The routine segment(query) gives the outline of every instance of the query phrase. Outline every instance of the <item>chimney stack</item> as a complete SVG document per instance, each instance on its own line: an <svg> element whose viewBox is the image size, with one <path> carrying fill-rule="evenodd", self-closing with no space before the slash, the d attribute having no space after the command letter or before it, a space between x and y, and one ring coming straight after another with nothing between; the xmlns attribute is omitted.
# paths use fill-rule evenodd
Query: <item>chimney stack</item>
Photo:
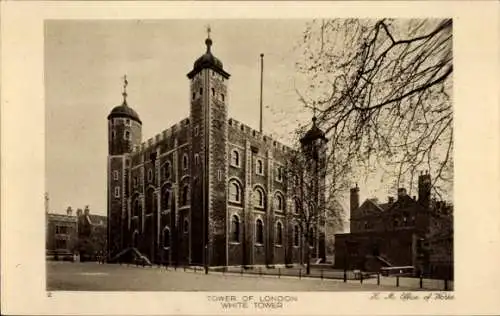
<svg viewBox="0 0 500 316"><path fill-rule="evenodd" d="M68 216L72 216L72 210L71 206L68 206L67 211L66 209L67 215Z"/></svg>
<svg viewBox="0 0 500 316"><path fill-rule="evenodd" d="M81 216L83 212L81 208L78 208L77 211L77 216L80 217Z"/></svg>
<svg viewBox="0 0 500 316"><path fill-rule="evenodd" d="M356 182L356 187L350 189L350 209L351 213L358 208L359 208L359 188Z"/></svg>
<svg viewBox="0 0 500 316"><path fill-rule="evenodd" d="M427 170L425 174L421 173L418 179L418 201L420 205L426 209L428 209L430 205L431 185L431 177Z"/></svg>

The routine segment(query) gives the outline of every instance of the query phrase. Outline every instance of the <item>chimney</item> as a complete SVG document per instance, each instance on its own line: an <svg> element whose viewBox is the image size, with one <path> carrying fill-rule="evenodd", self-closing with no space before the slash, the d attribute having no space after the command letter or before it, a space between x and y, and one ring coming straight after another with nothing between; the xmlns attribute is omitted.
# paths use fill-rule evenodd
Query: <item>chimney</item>
<svg viewBox="0 0 500 316"><path fill-rule="evenodd" d="M83 212L82 209L78 208L77 211L77 216L80 217L81 216Z"/></svg>
<svg viewBox="0 0 500 316"><path fill-rule="evenodd" d="M67 211L66 209L67 215L68 216L72 216L72 210L71 206L68 206Z"/></svg>
<svg viewBox="0 0 500 316"><path fill-rule="evenodd" d="M394 204L394 197L393 196L389 196L388 199L388 203L392 204L393 202Z"/></svg>
<svg viewBox="0 0 500 316"><path fill-rule="evenodd" d="M350 209L351 213L358 208L359 208L359 188L357 184L356 183L356 187L350 189Z"/></svg>
<svg viewBox="0 0 500 316"><path fill-rule="evenodd" d="M398 198L400 198L407 195L407 192L405 188L399 188L398 191Z"/></svg>
<svg viewBox="0 0 500 316"><path fill-rule="evenodd" d="M418 179L418 201L421 206L427 209L428 209L430 205L431 185L431 179L430 175L427 170L425 174L421 173Z"/></svg>
<svg viewBox="0 0 500 316"><path fill-rule="evenodd" d="M84 214L87 216L87 214L88 216L90 212L88 204L87 206L85 206Z"/></svg>

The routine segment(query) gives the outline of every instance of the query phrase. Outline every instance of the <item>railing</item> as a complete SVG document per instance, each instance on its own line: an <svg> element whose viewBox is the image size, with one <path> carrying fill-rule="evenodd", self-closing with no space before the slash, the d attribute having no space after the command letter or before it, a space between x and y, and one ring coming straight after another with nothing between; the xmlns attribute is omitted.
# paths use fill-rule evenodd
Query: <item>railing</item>
<svg viewBox="0 0 500 316"><path fill-rule="evenodd" d="M329 268L320 269L312 267L309 274L307 274L307 269L302 266L239 266L206 267L200 266L189 266L181 265L177 266L167 265L149 265L139 262L127 265L132 265L138 267L156 267L170 271L181 271L195 273L231 275L237 276L250 275L257 277L296 278L300 279L311 278L326 280L341 280L345 283L371 284L383 287L395 287L405 289L413 289L447 291L453 290L454 280L425 278L423 275L419 277L393 276L384 276L379 273L373 273L356 270L348 270L342 271Z"/></svg>

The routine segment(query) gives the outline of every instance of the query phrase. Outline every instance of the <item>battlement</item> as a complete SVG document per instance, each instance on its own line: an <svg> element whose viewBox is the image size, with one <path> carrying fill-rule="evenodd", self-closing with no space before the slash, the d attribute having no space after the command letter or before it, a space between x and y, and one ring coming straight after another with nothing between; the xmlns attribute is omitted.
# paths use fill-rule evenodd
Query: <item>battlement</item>
<svg viewBox="0 0 500 316"><path fill-rule="evenodd" d="M185 118L177 123L159 133L138 145L133 147L132 153L142 152L150 148L155 146L164 140L174 136L179 131L189 126L190 122L189 118Z"/></svg>
<svg viewBox="0 0 500 316"><path fill-rule="evenodd" d="M272 136L266 135L237 120L230 118L228 121L229 126L230 126L234 129L238 130L246 136L251 139L258 141L276 149L278 151L285 153L293 152L294 149L278 141L272 139Z"/></svg>

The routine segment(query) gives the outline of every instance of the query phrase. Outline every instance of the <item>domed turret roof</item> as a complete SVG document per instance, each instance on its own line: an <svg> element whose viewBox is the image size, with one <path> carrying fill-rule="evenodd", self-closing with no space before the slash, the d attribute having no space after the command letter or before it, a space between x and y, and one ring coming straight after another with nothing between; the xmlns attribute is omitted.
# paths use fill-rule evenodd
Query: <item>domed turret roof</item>
<svg viewBox="0 0 500 316"><path fill-rule="evenodd" d="M213 55L211 51L211 47L213 43L209 36L205 41L207 48L206 53L201 56L194 62L193 68L187 75L190 80L192 78L203 69L211 69L217 72L223 76L227 79L230 75L225 71L223 69L223 63L218 58Z"/></svg>
<svg viewBox="0 0 500 316"><path fill-rule="evenodd" d="M142 124L141 120L140 120L139 116L135 110L128 106L126 102L125 102L121 105L117 106L113 108L108 116L108 120L112 118L122 118L124 117L132 119Z"/></svg>
<svg viewBox="0 0 500 316"><path fill-rule="evenodd" d="M313 117L313 124L312 126L300 140L301 144L307 144L308 142L312 142L318 139L323 139L321 140L327 141L327 138L325 137L325 133L320 129L317 127L316 122L316 117Z"/></svg>
<svg viewBox="0 0 500 316"><path fill-rule="evenodd" d="M114 118L123 118L123 117L132 119L142 124L141 120L140 120L139 116L135 110L128 106L127 102L127 98L128 94L127 95L126 89L128 85L128 81L126 75L124 75L123 80L124 80L122 96L123 96L123 103L120 105L113 108L108 116L108 120Z"/></svg>

